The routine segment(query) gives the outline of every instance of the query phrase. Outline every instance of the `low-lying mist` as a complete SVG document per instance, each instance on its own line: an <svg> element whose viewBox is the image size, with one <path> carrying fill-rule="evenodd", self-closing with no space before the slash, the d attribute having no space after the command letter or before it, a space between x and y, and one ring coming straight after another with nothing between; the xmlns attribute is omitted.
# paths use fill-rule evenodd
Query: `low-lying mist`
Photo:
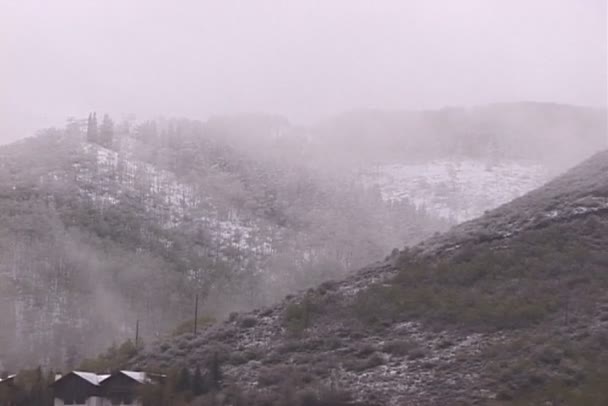
<svg viewBox="0 0 608 406"><path fill-rule="evenodd" d="M605 111L554 105L516 104L490 106L473 110L445 110L433 112L361 112L339 116L316 127L293 126L284 117L263 115L217 116L205 122L176 119L113 122L107 116L92 140L91 120L70 120L64 129L44 130L39 136L2 148L2 251L0 273L2 278L1 359L5 367L37 364L71 366L115 342L133 339L138 320L140 338L145 342L170 334L179 324L193 319L195 296L200 296L199 316L218 320L231 313L271 304L291 292L344 276L399 249L447 229L460 218L456 213L474 213L500 203L483 196L460 200L468 191L462 189L487 178L514 185L510 199L549 178L525 179L537 172L525 172L530 162L554 174L604 146ZM384 170L423 164L431 172L447 164L450 168L446 179L431 174L403 182L381 174ZM479 173L466 173L474 162L479 162ZM508 180L510 167L523 172Z"/></svg>

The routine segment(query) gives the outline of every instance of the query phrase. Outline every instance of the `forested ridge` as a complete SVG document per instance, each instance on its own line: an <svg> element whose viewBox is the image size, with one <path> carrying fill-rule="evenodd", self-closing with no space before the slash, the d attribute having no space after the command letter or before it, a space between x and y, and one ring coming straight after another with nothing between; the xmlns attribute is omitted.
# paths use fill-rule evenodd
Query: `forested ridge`
<svg viewBox="0 0 608 406"><path fill-rule="evenodd" d="M65 129L52 129L30 139L2 147L0 165L3 245L0 267L4 288L1 337L5 350L0 359L7 366L34 362L51 365L71 364L115 341L133 336L136 319L142 322L142 336L151 340L191 316L195 295L201 296L201 311L208 317L222 317L231 311L265 305L292 290L312 285L330 277L336 277L386 254L403 241L415 241L447 225L408 203L390 204L381 201L378 191L338 176L331 178L294 160L254 159L196 122L185 120L149 121L130 129L128 122L114 125L108 116L98 134L106 134L100 142L92 114L86 122L71 120ZM43 350L49 346L57 349L51 353Z"/></svg>
<svg viewBox="0 0 608 406"><path fill-rule="evenodd" d="M216 353L223 354L224 384L221 391L198 400L203 404L233 404L233 399L246 399L252 404L282 405L314 398L330 388L331 404L397 405L406 404L437 405L447 404L522 405L604 405L608 395L604 386L608 330L607 265L607 152L602 152L540 189L447 233L405 250L380 263L373 264L340 281L329 281L305 292L290 296L277 305L233 316L226 322L211 326L197 336L185 333L161 342L133 356L127 365L148 369L192 368ZM510 233L490 238L480 232L504 227L503 220L511 221Z"/></svg>

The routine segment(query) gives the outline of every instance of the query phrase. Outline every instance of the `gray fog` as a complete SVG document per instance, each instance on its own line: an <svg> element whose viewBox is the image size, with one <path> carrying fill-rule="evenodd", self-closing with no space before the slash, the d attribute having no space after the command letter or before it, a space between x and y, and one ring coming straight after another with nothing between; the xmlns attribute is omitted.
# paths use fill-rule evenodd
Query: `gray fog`
<svg viewBox="0 0 608 406"><path fill-rule="evenodd" d="M486 0L432 1L397 0L249 1L53 0L0 0L0 141L4 142L30 135L42 126L63 125L67 116L85 117L90 111L106 111L118 117L131 113L142 119L162 115L205 119L211 115L242 112L266 112L286 115L292 122L306 124L343 111L367 108L396 109L432 109L447 106L467 106L506 101L545 101L599 107L606 106L607 79L606 6L605 0Z"/></svg>

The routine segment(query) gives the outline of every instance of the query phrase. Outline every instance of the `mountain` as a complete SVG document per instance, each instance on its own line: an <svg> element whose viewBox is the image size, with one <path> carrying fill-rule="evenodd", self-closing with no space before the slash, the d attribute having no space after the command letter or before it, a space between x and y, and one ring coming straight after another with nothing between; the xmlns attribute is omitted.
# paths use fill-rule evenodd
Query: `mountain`
<svg viewBox="0 0 608 406"><path fill-rule="evenodd" d="M377 186L381 192L383 200L390 202L408 201L436 216L455 223L460 223L480 216L488 209L497 207L542 185L552 177L551 170L539 162L510 159L493 161L468 158L446 158L420 162L379 165L369 168L362 173L362 177L366 183Z"/></svg>
<svg viewBox="0 0 608 406"><path fill-rule="evenodd" d="M460 224L441 236L429 240L421 245L432 255L480 242L504 239L525 231L543 228L551 224L569 221L579 217L585 217L591 214L604 214L608 209L608 154L602 151L565 174L549 182L544 186L494 210L490 213L476 220Z"/></svg>
<svg viewBox="0 0 608 406"><path fill-rule="evenodd" d="M137 326L146 343L187 327L198 294L202 313L207 319L223 319L233 312L266 306L297 290L314 286L327 279L339 279L404 245L411 246L460 221L467 220L541 185L575 158L598 149L600 135L605 129L605 112L569 106L518 104L428 112L375 112L332 118L311 127L294 126L280 116L257 114L215 117L203 122L184 119L158 119L139 123L129 119L113 124L109 116L98 132L90 132L87 120L70 119L64 129L48 129L37 136L0 148L0 334L0 369L13 369L22 365L41 364L57 368L68 367L114 343L133 337ZM520 142L524 137L530 145L544 147L537 158Z"/></svg>
<svg viewBox="0 0 608 406"><path fill-rule="evenodd" d="M560 173L605 147L606 143L607 123L605 110L558 104L521 102L517 103L503 103L467 108L448 108L431 111L381 110L354 111L327 118L310 127L292 126L286 119L277 116L251 115L216 117L209 120L209 125L223 137L232 139L241 151L256 157L289 157L309 167L322 168L325 173L352 172L368 186L379 188L383 199L388 202L410 202L434 215L454 224L480 216L486 210L499 206L543 184Z"/></svg>
<svg viewBox="0 0 608 406"><path fill-rule="evenodd" d="M496 207L540 186L560 173L606 146L607 123L605 110L547 103L503 103L468 108L447 108L435 111L400 111L370 110L347 113L326 119L315 128L313 137L321 150L331 150L335 160L347 162L358 168L365 182L380 188L384 201L410 201L432 214L456 223L479 217L487 210Z"/></svg>
<svg viewBox="0 0 608 406"><path fill-rule="evenodd" d="M282 158L255 155L212 121L206 124L185 120L157 120L129 128L129 122L117 125L112 143L90 142L78 122L70 122L65 129L51 129L40 135L0 148L0 276L1 282L0 363L7 368L33 363L47 365L70 365L116 341L132 337L139 319L141 336L150 339L169 332L180 322L190 318L196 295L201 297L201 310L207 317L221 318L233 311L269 304L293 289L314 285L329 277L338 277L386 253L403 241L416 241L446 227L447 222L432 217L408 202L385 204L377 191L349 180L307 167L284 153Z"/></svg>
<svg viewBox="0 0 608 406"><path fill-rule="evenodd" d="M608 151L604 151L540 188L473 220L367 267L341 281L330 281L288 297L278 304L243 314L232 314L228 321L210 326L195 337L189 332L147 347L127 363L131 366L154 370L205 365L219 357L224 375L223 397L213 398L224 405L241 398L247 404L358 404L363 405L530 404L605 405L608 395L603 384L608 376L607 362L608 352L608 255Z"/></svg>

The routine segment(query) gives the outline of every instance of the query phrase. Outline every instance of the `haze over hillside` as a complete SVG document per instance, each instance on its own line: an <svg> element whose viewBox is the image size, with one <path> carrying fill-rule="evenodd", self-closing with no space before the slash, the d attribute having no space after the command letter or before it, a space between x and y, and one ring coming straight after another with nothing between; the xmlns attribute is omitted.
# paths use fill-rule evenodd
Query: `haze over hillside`
<svg viewBox="0 0 608 406"><path fill-rule="evenodd" d="M0 152L3 246L0 270L3 279L2 358L11 364L36 361L56 365L100 350L110 342L125 339L134 335L135 320L140 319L142 336L150 339L167 332L189 317L195 296L200 294L204 315L221 318L233 310L247 309L269 303L296 289L312 286L330 277L337 277L380 257L405 241L414 242L448 226L448 221L432 216L409 202L385 203L377 190L365 187L354 175L324 172L287 156L271 159L239 150L236 143L198 122L181 120L142 123L131 132L117 125L113 140L87 140L77 121L70 122L65 130L49 130L45 134L3 147ZM45 350L51 342L58 349L52 354ZM142 283L145 289L134 289Z"/></svg>
<svg viewBox="0 0 608 406"><path fill-rule="evenodd" d="M224 395L262 405L271 400L283 404L300 394L320 393L338 404L373 405L510 404L539 404L552 401L561 404L602 404L606 397L602 382L608 374L606 367L608 319L605 274L608 201L608 151L603 151L552 182L484 216L364 269L342 281L329 281L316 288L290 296L274 306L239 315L205 330L197 338L190 333L162 341L128 360L115 361L150 369L179 365L187 367L204 364L215 354L222 354L225 375ZM338 392L322 392L331 388Z"/></svg>
<svg viewBox="0 0 608 406"><path fill-rule="evenodd" d="M498 405L606 406L608 372L607 223L608 74L607 2L603 0L252 0L164 0L0 0L0 406L43 406L91 403L125 404L136 398L144 406L271 406ZM55 372L81 370L57 384Z"/></svg>
<svg viewBox="0 0 608 406"><path fill-rule="evenodd" d="M204 316L221 319L234 310L247 310L275 302L286 294L340 277L388 255L395 248L413 245L455 223L475 217L546 182L557 169L601 146L604 131L602 111L564 106L519 104L505 107L510 114L529 116L530 128L522 124L513 129L500 114L493 123L485 119L485 108L467 113L462 125L443 127L443 112L404 113L407 120L394 122L382 117L367 120L368 126L346 125L329 134L326 126L309 128L295 127L279 116L253 115L215 117L204 123L182 119L113 123L107 115L94 133L89 120L70 119L64 127L0 148L0 174L5 234L0 269L4 282L2 332L4 363L70 364L115 342L132 337L137 319L141 323L140 336L148 341L169 333L178 324L192 317L193 300L199 294ZM348 131L353 131L352 140L366 140L358 131L374 129L375 140L364 141L374 149L360 149L348 141ZM560 139L560 143L546 145L536 160L529 150L546 138ZM549 123L568 121L572 132L553 131ZM458 136L458 147L439 148L432 145L447 145ZM525 147L511 147L524 135L528 141ZM52 356L44 350L51 342L57 349ZM477 130L476 122L486 122L484 133ZM578 146L567 150L560 148L563 142ZM576 143L579 134L585 134L584 142ZM411 132L413 120L419 132ZM133 289L143 283L146 289Z"/></svg>

